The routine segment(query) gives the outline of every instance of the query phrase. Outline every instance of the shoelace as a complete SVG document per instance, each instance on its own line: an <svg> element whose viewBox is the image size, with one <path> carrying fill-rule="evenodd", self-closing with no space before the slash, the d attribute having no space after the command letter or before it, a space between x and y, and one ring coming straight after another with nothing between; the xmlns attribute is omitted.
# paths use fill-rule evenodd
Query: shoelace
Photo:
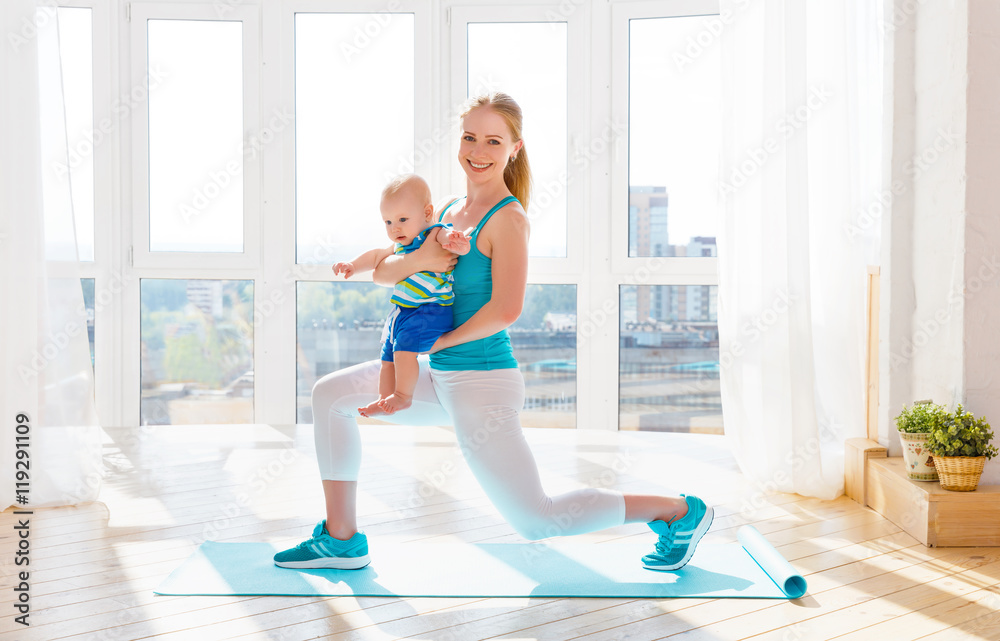
<svg viewBox="0 0 1000 641"><path fill-rule="evenodd" d="M314 541L320 537L311 537L311 538L298 544L294 549L299 550L306 549L307 545Z"/></svg>
<svg viewBox="0 0 1000 641"><path fill-rule="evenodd" d="M668 554L672 549L674 545L674 531L673 527L670 527L669 532L669 538L664 535L660 535L655 546L656 552L662 555Z"/></svg>
<svg viewBox="0 0 1000 641"><path fill-rule="evenodd" d="M656 552L661 555L667 555L672 549L672 543L665 545L661 542L657 542L655 546Z"/></svg>

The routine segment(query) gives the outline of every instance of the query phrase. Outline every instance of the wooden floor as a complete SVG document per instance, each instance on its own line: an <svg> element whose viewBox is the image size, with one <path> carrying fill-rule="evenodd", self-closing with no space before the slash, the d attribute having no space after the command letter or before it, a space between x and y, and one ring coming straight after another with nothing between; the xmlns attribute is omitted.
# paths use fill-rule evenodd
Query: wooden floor
<svg viewBox="0 0 1000 641"><path fill-rule="evenodd" d="M321 515L322 500L309 426L166 426L109 431L104 448L109 472L98 504L36 511L31 530L31 628L14 624L12 577L15 539L11 509L0 516L0 559L3 577L0 599L0 640L194 640L401 639L473 641L478 639L565 640L741 639L816 640L1000 639L1000 548L927 549L878 514L844 497L831 501L756 492L743 481L722 437L705 435L534 429L526 431L550 494L590 484L641 493L695 493L716 505L716 520L705 541L733 542L739 527L752 522L809 581L809 595L796 601L737 599L679 599L423 598L157 597L152 589L203 541L264 541L290 546L305 538ZM367 426L359 505L360 525L379 546L410 540L520 541L489 504L466 469L449 429ZM577 538L594 542L653 539L645 524L633 524Z"/></svg>

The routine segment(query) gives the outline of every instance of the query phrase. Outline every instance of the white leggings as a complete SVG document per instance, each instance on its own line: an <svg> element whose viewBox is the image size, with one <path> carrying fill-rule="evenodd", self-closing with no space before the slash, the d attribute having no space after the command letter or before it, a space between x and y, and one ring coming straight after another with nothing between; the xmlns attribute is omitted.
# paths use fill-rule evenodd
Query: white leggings
<svg viewBox="0 0 1000 641"><path fill-rule="evenodd" d="M625 519L625 502L621 492L600 488L581 489L550 498L543 491L536 463L522 432L518 416L524 401L524 380L517 368L486 371L433 371L425 357L420 357L418 378L411 407L380 419L407 425L454 425L458 444L472 472L496 508L521 536L530 540L595 531L623 524ZM318 381L312 391L315 443L322 480L357 481L361 460L361 438L356 420L358 407L373 401L379 376L380 361L370 361L329 374Z"/></svg>

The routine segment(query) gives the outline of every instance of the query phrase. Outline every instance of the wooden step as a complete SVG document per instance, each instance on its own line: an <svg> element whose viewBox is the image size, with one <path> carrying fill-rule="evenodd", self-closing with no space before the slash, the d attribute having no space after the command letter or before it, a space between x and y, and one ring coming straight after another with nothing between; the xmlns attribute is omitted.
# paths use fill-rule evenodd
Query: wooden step
<svg viewBox="0 0 1000 641"><path fill-rule="evenodd" d="M908 479L905 465L901 457L885 457L875 448L863 448L862 438L848 444L846 465L847 477L845 481L851 498L873 509L928 547L1000 546L1000 486L981 485L973 492L960 492L944 490L937 481L916 481Z"/></svg>

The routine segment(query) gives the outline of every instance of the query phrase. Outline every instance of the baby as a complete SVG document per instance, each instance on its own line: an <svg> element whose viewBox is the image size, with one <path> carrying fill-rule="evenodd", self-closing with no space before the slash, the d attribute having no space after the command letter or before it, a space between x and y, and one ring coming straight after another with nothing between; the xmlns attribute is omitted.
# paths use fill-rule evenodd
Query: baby
<svg viewBox="0 0 1000 641"><path fill-rule="evenodd" d="M418 375L417 355L430 349L439 336L453 329L452 301L453 272L425 272L416 273L395 285L391 301L394 305L385 323L378 390L379 399L357 410L364 417L394 413L410 406ZM463 256L471 249L467 233L452 229L450 224L432 224L434 211L429 185L419 176L408 174L393 179L382 191L380 209L392 246L367 251L349 262L338 262L333 267L334 273L349 278L355 274L374 270L381 261L390 255L410 253L420 247L430 233L444 249Z"/></svg>

